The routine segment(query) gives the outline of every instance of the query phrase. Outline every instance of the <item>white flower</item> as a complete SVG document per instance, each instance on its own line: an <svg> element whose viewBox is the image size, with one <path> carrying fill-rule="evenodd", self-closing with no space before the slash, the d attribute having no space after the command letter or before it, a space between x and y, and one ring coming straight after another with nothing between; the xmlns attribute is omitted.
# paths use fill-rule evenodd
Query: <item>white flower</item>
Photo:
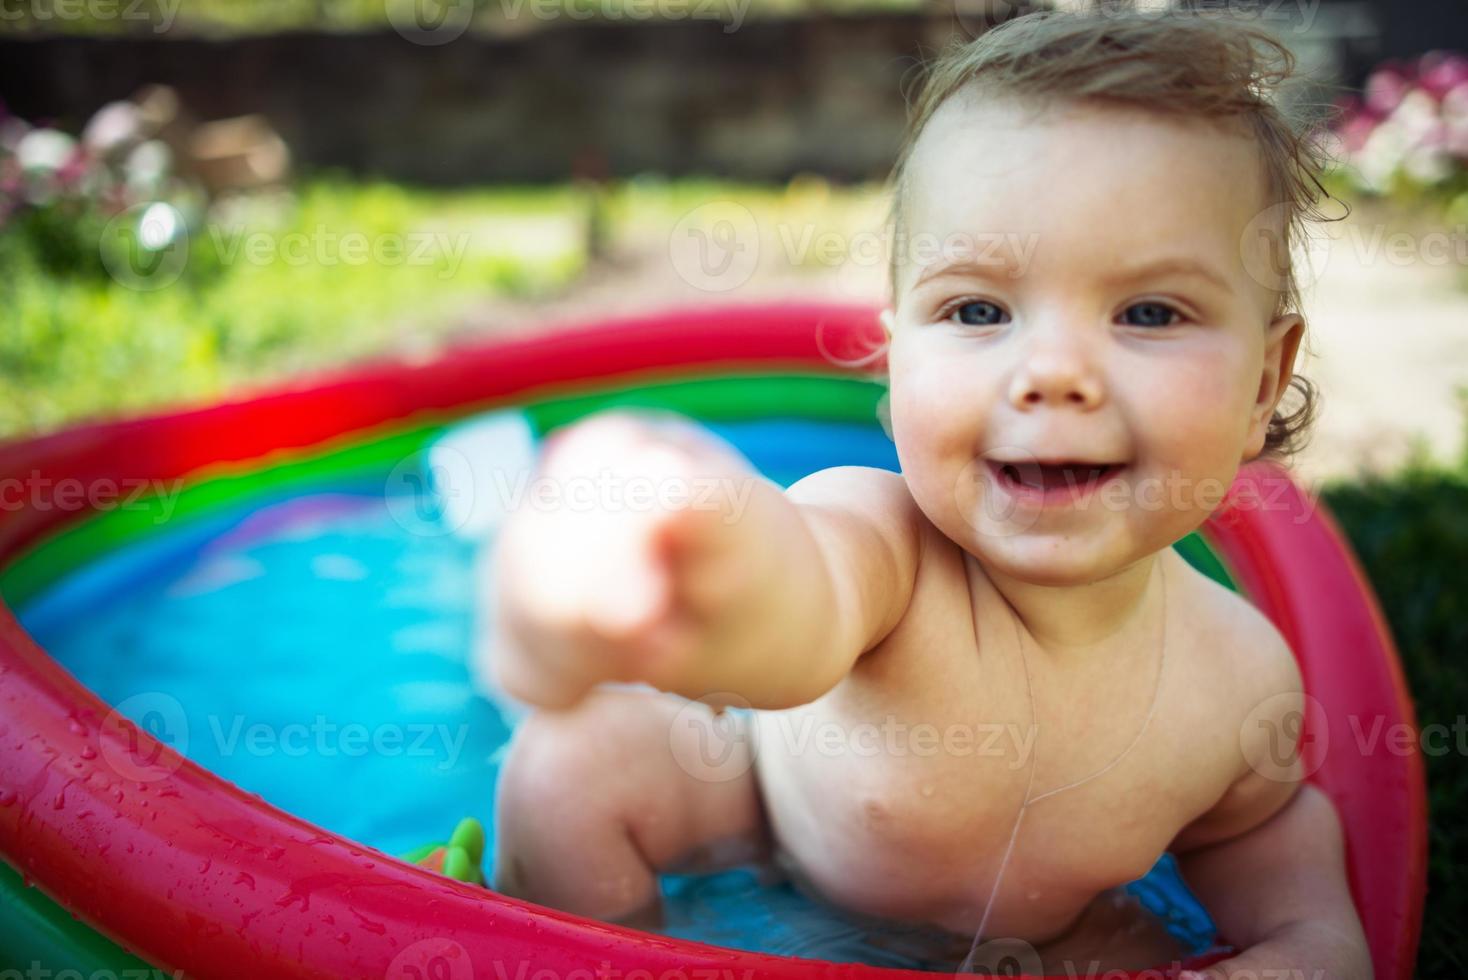
<svg viewBox="0 0 1468 980"><path fill-rule="evenodd" d="M99 154L104 155L137 138L140 130L140 114L137 106L130 102L120 101L107 104L91 117L81 136L82 143Z"/></svg>
<svg viewBox="0 0 1468 980"><path fill-rule="evenodd" d="M145 197L158 188L168 176L173 156L167 145L156 139L139 144L128 156L123 167L128 188L140 197Z"/></svg>
<svg viewBox="0 0 1468 980"><path fill-rule="evenodd" d="M76 145L75 139L66 134L52 129L35 129L25 134L20 140L16 148L16 156L22 168L28 171L53 171L61 167L71 157Z"/></svg>
<svg viewBox="0 0 1468 980"><path fill-rule="evenodd" d="M1454 172L1454 160L1443 146L1422 146L1414 147L1407 155L1403 164L1404 171L1418 183L1431 185L1446 181Z"/></svg>
<svg viewBox="0 0 1468 980"><path fill-rule="evenodd" d="M1429 136L1440 121L1438 100L1421 89L1412 89L1385 122L1400 126L1407 139L1414 145Z"/></svg>
<svg viewBox="0 0 1468 980"><path fill-rule="evenodd" d="M1393 177L1402 165L1405 157L1413 145L1401 126L1393 119L1388 119L1376 128L1369 137L1354 161L1367 188L1378 192L1388 190Z"/></svg>

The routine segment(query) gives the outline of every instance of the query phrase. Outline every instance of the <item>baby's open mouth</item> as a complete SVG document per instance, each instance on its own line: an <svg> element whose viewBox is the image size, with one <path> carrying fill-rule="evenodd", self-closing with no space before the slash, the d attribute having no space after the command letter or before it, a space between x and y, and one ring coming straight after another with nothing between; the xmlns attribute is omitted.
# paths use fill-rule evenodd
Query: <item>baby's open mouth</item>
<svg viewBox="0 0 1468 980"><path fill-rule="evenodd" d="M989 464L999 479L1009 485L1017 487L1025 487L1037 490L1084 489L1097 485L1121 470L1125 464L1115 463L1072 462L1020 462L989 460Z"/></svg>

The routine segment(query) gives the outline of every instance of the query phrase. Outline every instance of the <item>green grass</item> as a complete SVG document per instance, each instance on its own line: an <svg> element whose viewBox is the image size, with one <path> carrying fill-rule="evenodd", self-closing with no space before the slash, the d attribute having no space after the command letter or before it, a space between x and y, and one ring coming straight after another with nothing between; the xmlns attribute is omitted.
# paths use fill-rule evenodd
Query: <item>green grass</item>
<svg viewBox="0 0 1468 980"><path fill-rule="evenodd" d="M192 230L182 276L166 287L142 292L113 279L102 256L118 254L104 216L77 202L28 212L0 230L0 438L38 433L83 420L217 398L245 385L336 366L394 349L424 350L454 335L472 311L499 296L534 298L572 284L588 263L592 202L587 189L572 185L436 191L317 178L282 200L257 198ZM882 210L881 187L836 188L809 176L779 187L703 179L667 180L650 176L612 182L599 197L599 237L658 258L666 255L670 233L683 218L702 222L709 202L737 201L770 239L761 245L772 261L816 271L829 262L818 235L844 240L878 225ZM350 261L343 244L349 234L373 247L397 239L404 243L404 256ZM789 233L789 256L774 229ZM422 242L430 245L425 255L410 257Z"/></svg>
<svg viewBox="0 0 1468 980"><path fill-rule="evenodd" d="M392 184L355 185L318 180L274 208L256 200L250 213L221 218L193 231L181 277L165 288L142 292L115 280L102 262L106 217L88 212L34 211L0 234L0 435L32 433L86 418L217 397L236 385L336 365L408 342L430 344L455 328L456 316L490 296L537 294L573 280L584 265L583 201L570 187L444 193L408 190Z"/></svg>
<svg viewBox="0 0 1468 980"><path fill-rule="evenodd" d="M1468 648L1468 576L1463 565L1468 556L1468 461L1454 468L1415 463L1394 476L1328 488L1323 495L1364 565L1395 637L1413 695L1419 725L1441 724L1451 731L1468 706L1468 674L1463 657ZM1468 857L1468 767L1454 744L1451 752L1426 756L1430 817L1428 898L1417 975L1424 977L1463 976L1468 964L1461 924L1468 919Z"/></svg>

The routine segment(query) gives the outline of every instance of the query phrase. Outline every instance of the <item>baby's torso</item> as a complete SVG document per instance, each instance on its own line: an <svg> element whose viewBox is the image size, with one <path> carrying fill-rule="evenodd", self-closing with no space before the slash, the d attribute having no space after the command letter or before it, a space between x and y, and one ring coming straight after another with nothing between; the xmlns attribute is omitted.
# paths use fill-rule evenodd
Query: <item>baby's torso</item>
<svg viewBox="0 0 1468 980"><path fill-rule="evenodd" d="M1118 638L1112 669L1058 670L1019 638L1013 614L972 559L951 545L927 550L909 611L899 626L826 696L793 710L757 712L759 778L782 861L802 883L837 904L875 916L931 924L968 936L978 928L999 878L984 934L1043 942L1064 932L1098 893L1145 875L1180 830L1211 807L1240 775L1239 727L1250 707L1232 695L1224 660L1229 655L1219 594L1171 550L1165 553L1167 584L1166 656L1159 676L1158 618L1148 616L1134 637Z"/></svg>

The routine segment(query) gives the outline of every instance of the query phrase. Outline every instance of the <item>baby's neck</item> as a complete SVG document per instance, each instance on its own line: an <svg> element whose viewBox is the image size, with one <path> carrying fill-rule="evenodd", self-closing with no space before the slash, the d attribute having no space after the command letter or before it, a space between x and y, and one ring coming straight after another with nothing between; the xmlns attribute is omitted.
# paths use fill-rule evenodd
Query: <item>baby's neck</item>
<svg viewBox="0 0 1468 980"><path fill-rule="evenodd" d="M1148 601L1150 592L1158 587L1159 562L1167 559L1157 552L1105 578L1083 585L1061 586L1038 585L1010 577L995 569L986 567L986 574L998 593L1009 605L1024 628L1042 648L1059 653L1067 650L1090 647L1103 642L1131 624Z"/></svg>

